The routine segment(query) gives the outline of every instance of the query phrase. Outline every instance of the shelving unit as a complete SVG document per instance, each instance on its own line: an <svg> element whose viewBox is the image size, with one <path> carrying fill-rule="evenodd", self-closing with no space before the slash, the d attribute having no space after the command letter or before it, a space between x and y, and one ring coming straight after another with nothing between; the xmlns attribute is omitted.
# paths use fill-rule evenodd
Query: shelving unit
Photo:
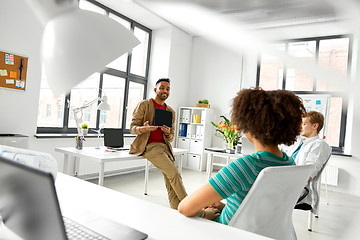
<svg viewBox="0 0 360 240"><path fill-rule="evenodd" d="M183 167L199 171L205 171L206 167L206 162L207 160L204 154L204 149L211 146L211 141L214 129L211 124L212 119L213 115L213 110L208 108L192 107L180 107L178 115L176 138L176 148L188 149L189 153L184 157L183 162Z"/></svg>

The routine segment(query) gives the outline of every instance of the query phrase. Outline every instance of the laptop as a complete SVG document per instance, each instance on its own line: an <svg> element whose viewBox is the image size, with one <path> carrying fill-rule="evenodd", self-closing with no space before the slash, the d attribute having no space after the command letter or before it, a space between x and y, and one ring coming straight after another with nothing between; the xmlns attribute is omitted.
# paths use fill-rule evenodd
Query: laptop
<svg viewBox="0 0 360 240"><path fill-rule="evenodd" d="M172 127L172 112L170 111L160 109L156 108L155 107L154 120L154 125L157 126L161 126L165 125L170 128Z"/></svg>
<svg viewBox="0 0 360 240"><path fill-rule="evenodd" d="M80 237L71 238L69 229L66 229L64 222L68 225L74 225L79 229L90 235L96 234L104 238L94 238L97 239L146 239L147 235L128 226L97 216L99 220L96 225L88 226L78 225L70 219L63 218L59 205L54 184L54 179L50 173L38 170L13 161L0 156L0 215L4 223L3 227L10 233L19 237L14 239L45 240L85 239ZM84 237L88 240L92 237ZM96 232L93 230L97 226Z"/></svg>
<svg viewBox="0 0 360 240"><path fill-rule="evenodd" d="M104 146L105 146L110 149L119 150L129 150L129 146L124 146L124 142L123 131L121 128L104 128Z"/></svg>

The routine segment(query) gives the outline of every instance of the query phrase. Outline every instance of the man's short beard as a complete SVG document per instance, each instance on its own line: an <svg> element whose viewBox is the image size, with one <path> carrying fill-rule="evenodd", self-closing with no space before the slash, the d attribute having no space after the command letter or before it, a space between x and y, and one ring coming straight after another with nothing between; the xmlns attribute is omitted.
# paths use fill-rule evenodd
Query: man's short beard
<svg viewBox="0 0 360 240"><path fill-rule="evenodd" d="M166 100L167 99L169 95L166 94L158 94L158 95L162 100ZM164 99L163 95L166 97Z"/></svg>

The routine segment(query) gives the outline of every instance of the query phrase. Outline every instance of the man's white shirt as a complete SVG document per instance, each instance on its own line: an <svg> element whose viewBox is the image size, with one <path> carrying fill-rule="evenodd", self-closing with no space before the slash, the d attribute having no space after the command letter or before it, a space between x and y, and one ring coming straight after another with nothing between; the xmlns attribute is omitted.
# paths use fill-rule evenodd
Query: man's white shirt
<svg viewBox="0 0 360 240"><path fill-rule="evenodd" d="M314 164L315 168L311 175L312 179L318 172L323 166L330 156L331 154L331 148L326 142L319 138L319 136L314 136L314 137L307 139L303 137L298 137L297 143L287 148L286 152L289 157L296 151L298 147L302 144L302 145L295 159L294 160L297 165L303 165Z"/></svg>

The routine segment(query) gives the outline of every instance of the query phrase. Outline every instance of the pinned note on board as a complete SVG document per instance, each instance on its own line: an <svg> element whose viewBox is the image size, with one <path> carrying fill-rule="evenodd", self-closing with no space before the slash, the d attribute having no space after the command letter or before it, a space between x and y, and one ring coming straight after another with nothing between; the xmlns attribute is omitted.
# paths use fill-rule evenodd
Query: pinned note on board
<svg viewBox="0 0 360 240"><path fill-rule="evenodd" d="M14 82L14 79L6 79L6 84L14 84L15 80Z"/></svg>
<svg viewBox="0 0 360 240"><path fill-rule="evenodd" d="M17 78L17 76L16 72L10 71L10 78Z"/></svg>
<svg viewBox="0 0 360 240"><path fill-rule="evenodd" d="M26 87L27 70L28 62L28 57L17 55L16 54L2 51L0 51L0 88L13 89L18 90L25 91Z"/></svg>
<svg viewBox="0 0 360 240"><path fill-rule="evenodd" d="M16 87L21 89L25 88L25 81L20 80L16 80L16 84L15 85Z"/></svg>
<svg viewBox="0 0 360 240"><path fill-rule="evenodd" d="M12 54L5 54L5 63L10 65L14 65L14 55Z"/></svg>
<svg viewBox="0 0 360 240"><path fill-rule="evenodd" d="M7 75L7 70L5 69L0 69L0 76L7 76L8 74Z"/></svg>

